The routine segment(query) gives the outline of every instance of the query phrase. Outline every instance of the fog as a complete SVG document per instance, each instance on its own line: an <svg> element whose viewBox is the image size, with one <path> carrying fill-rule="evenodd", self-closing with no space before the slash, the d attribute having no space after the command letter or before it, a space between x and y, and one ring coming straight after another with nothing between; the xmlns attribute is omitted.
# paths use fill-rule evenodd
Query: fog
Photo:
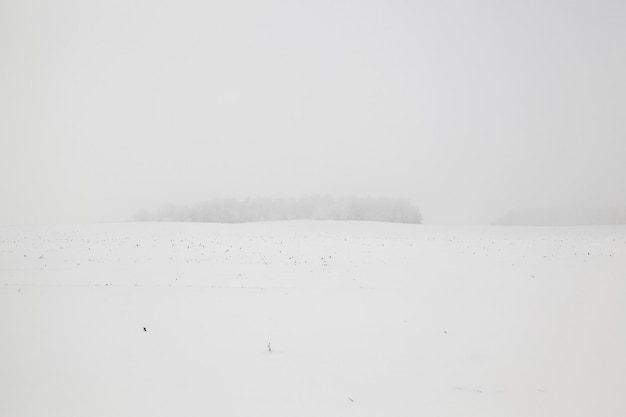
<svg viewBox="0 0 626 417"><path fill-rule="evenodd" d="M605 208L626 207L626 2L622 1L310 1L214 1L57 1L0 1L0 223L91 222L128 220L140 208L152 209L167 203L184 205L215 198L299 197L313 195L407 198L421 210L424 223L487 224L512 211L538 207L553 210L560 207Z"/></svg>

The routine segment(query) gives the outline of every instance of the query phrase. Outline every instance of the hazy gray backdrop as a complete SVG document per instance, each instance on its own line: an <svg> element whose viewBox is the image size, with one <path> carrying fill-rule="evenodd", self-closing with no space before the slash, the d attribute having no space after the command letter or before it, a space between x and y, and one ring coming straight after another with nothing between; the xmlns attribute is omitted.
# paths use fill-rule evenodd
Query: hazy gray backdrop
<svg viewBox="0 0 626 417"><path fill-rule="evenodd" d="M317 194L410 198L421 209L425 223L487 223L517 207L598 206L626 206L626 2L622 0L440 1L56 1L0 0L0 223L29 222L71 222L125 220L141 207L153 208L165 203L188 204L209 198L273 196L284 197Z"/></svg>

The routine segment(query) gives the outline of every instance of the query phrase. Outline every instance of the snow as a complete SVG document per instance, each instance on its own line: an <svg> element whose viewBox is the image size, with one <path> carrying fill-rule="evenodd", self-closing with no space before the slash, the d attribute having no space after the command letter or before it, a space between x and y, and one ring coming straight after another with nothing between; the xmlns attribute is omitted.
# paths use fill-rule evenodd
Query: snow
<svg viewBox="0 0 626 417"><path fill-rule="evenodd" d="M138 223L0 228L0 416L8 416L356 416L626 416L626 227L453 227L356 222L314 222L298 221L231 225L217 224Z"/></svg>

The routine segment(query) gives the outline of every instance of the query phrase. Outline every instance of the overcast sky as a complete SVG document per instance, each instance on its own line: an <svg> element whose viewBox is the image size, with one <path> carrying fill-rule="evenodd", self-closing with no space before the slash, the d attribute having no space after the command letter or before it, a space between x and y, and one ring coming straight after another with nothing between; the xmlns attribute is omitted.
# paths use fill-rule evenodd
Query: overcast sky
<svg viewBox="0 0 626 417"><path fill-rule="evenodd" d="M317 194L410 198L421 210L426 223L489 223L513 208L576 205L600 207L626 206L626 2L622 0L430 1L70 1L0 0L0 223L31 222L80 222L126 220L140 207L155 208L164 203L188 204L212 198L269 196L284 197Z"/></svg>

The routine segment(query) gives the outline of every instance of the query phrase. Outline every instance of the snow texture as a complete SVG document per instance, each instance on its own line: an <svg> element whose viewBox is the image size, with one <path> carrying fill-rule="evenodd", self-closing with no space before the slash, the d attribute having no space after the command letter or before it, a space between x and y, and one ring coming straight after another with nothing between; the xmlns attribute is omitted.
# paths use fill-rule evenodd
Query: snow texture
<svg viewBox="0 0 626 417"><path fill-rule="evenodd" d="M352 222L314 222L301 221L231 225L157 223L0 228L0 416L8 416L354 416L626 416L626 322L626 226L548 228L510 227L448 227Z"/></svg>

